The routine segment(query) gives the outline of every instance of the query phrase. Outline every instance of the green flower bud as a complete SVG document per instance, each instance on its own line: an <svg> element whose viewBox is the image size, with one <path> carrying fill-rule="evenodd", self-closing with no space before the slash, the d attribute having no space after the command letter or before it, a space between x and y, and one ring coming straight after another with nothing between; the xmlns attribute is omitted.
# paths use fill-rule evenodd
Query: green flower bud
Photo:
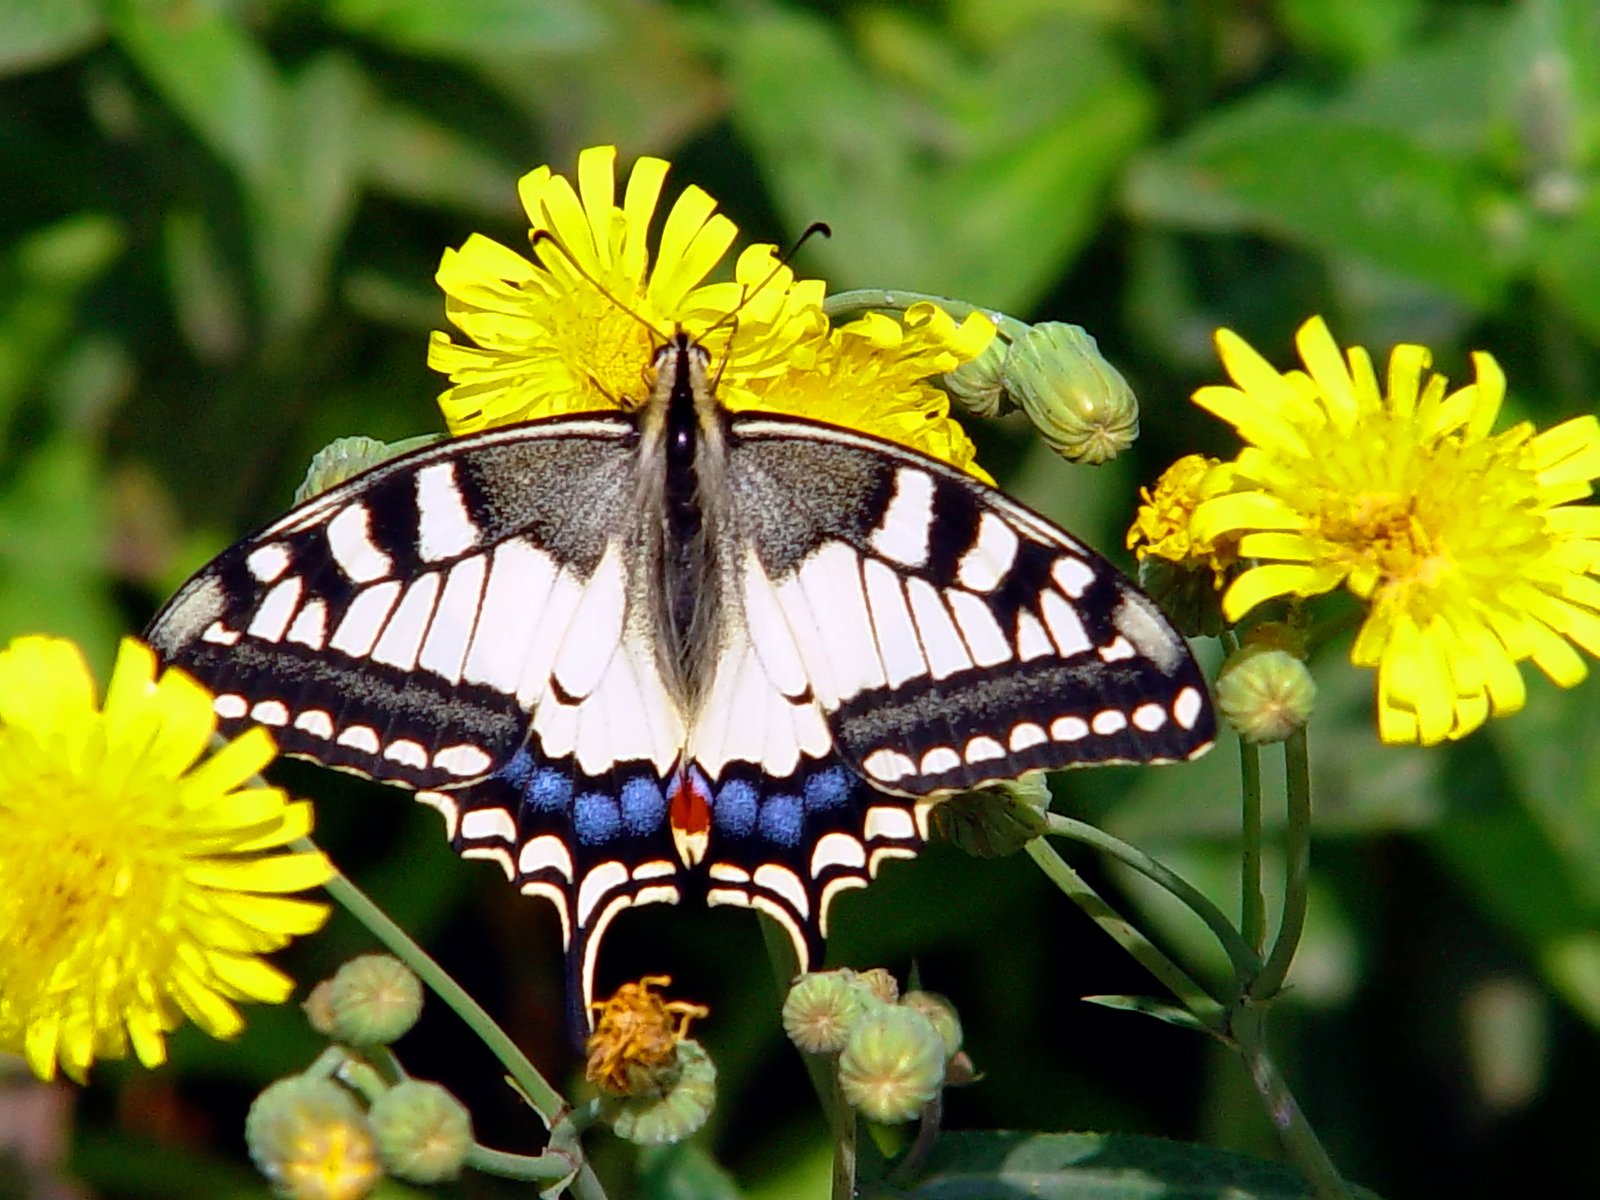
<svg viewBox="0 0 1600 1200"><path fill-rule="evenodd" d="M1000 414L1006 398L1003 371L1012 345L1002 331L994 337L978 357L964 363L943 377L941 385L954 404L965 412L978 417L993 417ZM1002 323L997 316L996 324Z"/></svg>
<svg viewBox="0 0 1600 1200"><path fill-rule="evenodd" d="M1008 393L1020 405L1054 451L1071 460L1094 464L1107 462L1129 447L1139 434L1138 406L1130 387L1120 373L1100 355L1095 340L1079 326L1050 322L1034 326L1014 344L1005 364L1004 380Z"/></svg>
<svg viewBox="0 0 1600 1200"><path fill-rule="evenodd" d="M602 1112L618 1136L639 1145L660 1145L676 1143L690 1136L703 1126L714 1106L715 1098L716 1069L703 1047L694 1039L682 1039L676 1045L677 1079L663 1092L653 1095L623 1097L602 1093Z"/></svg>
<svg viewBox="0 0 1600 1200"><path fill-rule="evenodd" d="M384 1168L395 1178L416 1184L432 1184L456 1179L474 1140L470 1116L464 1105L439 1084L406 1079L381 1094L371 1105L367 1118Z"/></svg>
<svg viewBox="0 0 1600 1200"><path fill-rule="evenodd" d="M332 979L325 979L318 983L308 995L301 1006L308 1023L315 1032L324 1037L334 1038L335 1021L331 1001Z"/></svg>
<svg viewBox="0 0 1600 1200"><path fill-rule="evenodd" d="M1218 709L1246 742L1262 743L1283 741L1306 724L1313 712L1316 696L1316 684L1304 662L1291 652L1266 645L1247 645L1224 664L1215 688Z"/></svg>
<svg viewBox="0 0 1600 1200"><path fill-rule="evenodd" d="M329 982L327 1003L333 1039L354 1047L389 1045L410 1030L420 1015L422 992L420 981L405 965L391 956L377 954L358 957L344 964Z"/></svg>
<svg viewBox="0 0 1600 1200"><path fill-rule="evenodd" d="M350 436L337 439L316 453L309 464L304 479L294 494L294 503L298 504L396 456L442 440L442 435L429 434L389 444L366 436Z"/></svg>
<svg viewBox="0 0 1600 1200"><path fill-rule="evenodd" d="M851 1028L839 1060L839 1084L845 1100L870 1120L885 1125L913 1120L940 1091L946 1067L945 1041L926 1015L910 1007L884 1005L866 1012Z"/></svg>
<svg viewBox="0 0 1600 1200"><path fill-rule="evenodd" d="M789 990L782 1009L782 1024L791 1041L804 1052L814 1054L836 1054L842 1047L849 1028L874 1000L855 974L849 971L810 972L800 977Z"/></svg>
<svg viewBox="0 0 1600 1200"><path fill-rule="evenodd" d="M976 857L1003 857L1015 852L1043 831L1051 797L1045 772L1029 772L1015 780L1002 781L949 797L932 807L932 820L942 836L967 853Z"/></svg>
<svg viewBox="0 0 1600 1200"><path fill-rule="evenodd" d="M931 992L915 990L905 994L900 1001L903 1006L919 1012L926 1016L944 1041L946 1060L953 1058L962 1049L963 1035L961 1023L953 1006L946 998Z"/></svg>
<svg viewBox="0 0 1600 1200"><path fill-rule="evenodd" d="M899 984L887 969L879 967L856 973L857 986L863 989L867 995L886 1004L897 1003L899 996Z"/></svg>
<svg viewBox="0 0 1600 1200"><path fill-rule="evenodd" d="M245 1139L253 1162L278 1195L293 1200L360 1200L380 1181L381 1173L372 1136L359 1104L349 1092L326 1077L293 1076L271 1084L254 1100L245 1122Z"/></svg>

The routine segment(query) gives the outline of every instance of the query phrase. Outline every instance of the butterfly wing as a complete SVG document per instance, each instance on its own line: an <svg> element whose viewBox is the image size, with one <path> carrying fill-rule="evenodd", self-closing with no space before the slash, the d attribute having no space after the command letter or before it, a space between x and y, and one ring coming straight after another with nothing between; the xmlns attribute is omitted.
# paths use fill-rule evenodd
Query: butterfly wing
<svg viewBox="0 0 1600 1200"><path fill-rule="evenodd" d="M395 459L309 501L205 566L156 617L146 636L167 662L188 669L211 689L225 733L252 722L269 727L286 753L407 787L444 813L452 845L465 856L495 860L519 889L554 901L584 1004L591 991L594 953L606 924L627 904L678 900L678 863L666 822L666 791L685 738L680 706L663 681L640 568L636 427L621 417L579 417L538 422L459 440Z"/></svg>
<svg viewBox="0 0 1600 1200"><path fill-rule="evenodd" d="M1098 763L1176 761L1207 749L1215 729L1203 679L1184 642L1147 598L1100 556L1032 511L949 467L889 443L796 418L744 416L730 423L727 478L731 533L723 554L740 558L727 586L743 617L739 631L691 725L689 756L706 773L714 833L709 875L728 881L712 902L751 904L781 918L805 963L820 947L828 906L841 889L865 884L884 857L913 853L925 837L928 799L1039 770Z"/></svg>

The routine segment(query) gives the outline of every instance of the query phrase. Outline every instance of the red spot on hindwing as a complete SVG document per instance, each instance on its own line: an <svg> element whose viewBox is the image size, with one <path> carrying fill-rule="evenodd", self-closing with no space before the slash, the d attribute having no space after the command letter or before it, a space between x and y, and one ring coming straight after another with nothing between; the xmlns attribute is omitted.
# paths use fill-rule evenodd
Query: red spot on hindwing
<svg viewBox="0 0 1600 1200"><path fill-rule="evenodd" d="M709 783L700 771L682 766L674 775L669 785L669 818L672 828L681 835L696 836L707 834L711 823L711 792Z"/></svg>

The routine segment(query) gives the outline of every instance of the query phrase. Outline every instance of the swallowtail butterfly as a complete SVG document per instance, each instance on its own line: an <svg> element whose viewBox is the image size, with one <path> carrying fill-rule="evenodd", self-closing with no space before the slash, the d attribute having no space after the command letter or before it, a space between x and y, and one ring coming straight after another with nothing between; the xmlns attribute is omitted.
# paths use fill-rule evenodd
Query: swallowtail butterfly
<svg viewBox="0 0 1600 1200"><path fill-rule="evenodd" d="M884 859L917 852L934 798L1040 768L1189 759L1209 746L1215 728L1204 681L1185 644L1146 597L1093 551L1023 506L952 468L892 443L795 417L728 413L716 403L704 348L680 331L656 353L653 394L638 411L554 417L461 438L388 461L301 505L203 567L154 619L147 636L159 653L209 685L225 732L254 721L271 729L284 752L409 788L442 812L455 850L497 863L521 891L552 900L561 919L576 999L587 1016L602 933L625 907L692 897L766 911L790 934L802 969L818 959L833 899L871 879Z"/></svg>

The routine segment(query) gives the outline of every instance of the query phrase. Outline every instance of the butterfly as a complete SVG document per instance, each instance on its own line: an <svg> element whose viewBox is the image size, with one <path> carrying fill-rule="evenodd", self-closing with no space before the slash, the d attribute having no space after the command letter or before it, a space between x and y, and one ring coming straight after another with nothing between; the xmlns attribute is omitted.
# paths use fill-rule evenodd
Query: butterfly
<svg viewBox="0 0 1600 1200"><path fill-rule="evenodd" d="M1185 643L1146 596L1096 553L1034 512L965 474L897 444L798 417L728 412L717 403L707 349L680 330L655 351L649 399L636 410L551 417L468 436L392 459L302 504L204 566L156 616L146 636L165 661L190 671L213 691L221 729L266 725L284 752L411 789L440 811L457 852L496 863L520 891L551 900L560 918L575 1002L587 1019L605 929L627 907L689 898L762 910L788 932L802 971L820 959L832 901L873 878L884 859L914 855L927 836L930 806L941 797L1043 768L1192 759L1213 741L1214 720L1204 680Z"/></svg>

